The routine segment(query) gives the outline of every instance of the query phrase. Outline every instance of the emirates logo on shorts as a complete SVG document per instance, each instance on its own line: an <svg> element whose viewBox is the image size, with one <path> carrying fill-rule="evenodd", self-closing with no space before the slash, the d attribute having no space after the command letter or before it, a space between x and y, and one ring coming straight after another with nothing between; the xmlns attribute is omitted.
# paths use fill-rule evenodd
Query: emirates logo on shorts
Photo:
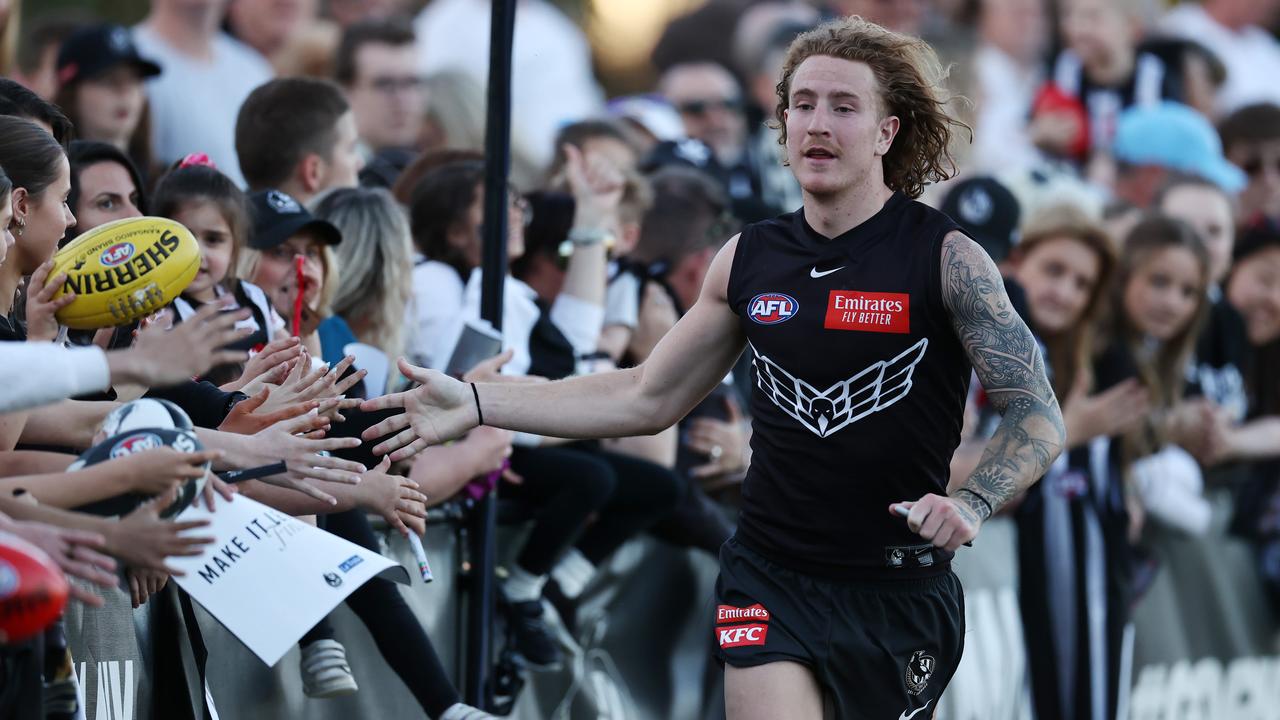
<svg viewBox="0 0 1280 720"><path fill-rule="evenodd" d="M720 604L717 609L716 628L719 644L722 649L747 646L762 646L766 644L770 612L758 603L748 607L740 607Z"/></svg>
<svg viewBox="0 0 1280 720"><path fill-rule="evenodd" d="M936 659L922 650L914 651L907 665L904 678L908 692L913 695L918 695L925 690L936 666Z"/></svg>

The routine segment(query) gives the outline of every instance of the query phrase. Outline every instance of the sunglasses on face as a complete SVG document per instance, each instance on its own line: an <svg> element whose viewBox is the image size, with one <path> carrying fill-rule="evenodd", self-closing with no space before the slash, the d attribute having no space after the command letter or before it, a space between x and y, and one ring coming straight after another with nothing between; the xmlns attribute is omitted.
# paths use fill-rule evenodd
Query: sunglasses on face
<svg viewBox="0 0 1280 720"><path fill-rule="evenodd" d="M682 114L700 116L717 109L723 111L732 112L740 110L742 106L742 100L735 98L707 100L693 100L677 104L676 108Z"/></svg>
<svg viewBox="0 0 1280 720"><path fill-rule="evenodd" d="M423 86L422 78L415 76L394 77L385 76L372 78L369 83L371 88L379 92L388 94L420 90Z"/></svg>

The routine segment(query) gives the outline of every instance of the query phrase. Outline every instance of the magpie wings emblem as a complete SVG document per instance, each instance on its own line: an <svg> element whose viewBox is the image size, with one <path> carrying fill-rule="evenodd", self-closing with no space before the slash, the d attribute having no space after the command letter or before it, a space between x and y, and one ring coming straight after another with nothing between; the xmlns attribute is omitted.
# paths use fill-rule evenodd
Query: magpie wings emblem
<svg viewBox="0 0 1280 720"><path fill-rule="evenodd" d="M758 387L783 411L820 437L827 437L868 415L888 407L907 395L912 387L914 369L925 354L929 338L923 338L894 358L875 363L848 379L821 390L791 374L752 346Z"/></svg>

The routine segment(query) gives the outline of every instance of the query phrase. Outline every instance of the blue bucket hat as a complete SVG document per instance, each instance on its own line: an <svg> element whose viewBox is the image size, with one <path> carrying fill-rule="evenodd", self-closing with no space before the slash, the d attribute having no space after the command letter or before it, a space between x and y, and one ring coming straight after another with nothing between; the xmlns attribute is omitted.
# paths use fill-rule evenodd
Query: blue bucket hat
<svg viewBox="0 0 1280 720"><path fill-rule="evenodd" d="M1247 179L1243 172L1225 159L1219 135L1207 119L1187 105L1166 101L1161 103L1131 107L1120 115L1112 151L1117 160L1134 165L1155 165L1197 176L1214 183L1229 193L1237 193L1245 187Z"/></svg>

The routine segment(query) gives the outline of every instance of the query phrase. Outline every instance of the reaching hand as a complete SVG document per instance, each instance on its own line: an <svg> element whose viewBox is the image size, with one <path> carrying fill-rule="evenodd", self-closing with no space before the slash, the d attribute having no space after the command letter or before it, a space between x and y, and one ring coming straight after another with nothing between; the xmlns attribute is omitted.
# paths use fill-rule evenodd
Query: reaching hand
<svg viewBox="0 0 1280 720"><path fill-rule="evenodd" d="M1130 378L1100 393L1087 396L1086 383L1082 378L1075 383L1062 408L1067 434L1067 447L1077 447L1097 437L1117 437L1135 430L1150 411L1149 392L1135 379Z"/></svg>
<svg viewBox="0 0 1280 720"><path fill-rule="evenodd" d="M410 531L410 526L406 525L405 518L417 518L419 522L425 519L427 496L417 490L418 483L401 476L387 474L391 460L385 456L378 466L362 475L359 493L361 499L360 504L367 510L381 515L393 528L405 535ZM423 529L413 528L421 535Z"/></svg>
<svg viewBox="0 0 1280 720"><path fill-rule="evenodd" d="M245 352L223 349L252 331L235 329L235 323L249 316L249 310L223 312L219 303L207 303L194 315L170 330L154 327L140 330L131 349L108 353L108 362L112 369L113 380L153 387L170 386L201 375L214 366L244 361Z"/></svg>
<svg viewBox="0 0 1280 720"><path fill-rule="evenodd" d="M897 517L899 507L907 509L906 523L910 529L935 546L953 552L962 545L973 540L981 527L982 520L976 512L963 502L955 498L928 493L917 501L897 503L889 506L889 511Z"/></svg>
<svg viewBox="0 0 1280 720"><path fill-rule="evenodd" d="M150 569L130 568L127 571L127 576L133 608L138 608L148 600L150 596L157 594L163 589L169 577L169 573Z"/></svg>
<svg viewBox="0 0 1280 720"><path fill-rule="evenodd" d="M393 437L382 442L372 449L378 455L390 453L391 461L399 461L410 457L431 445L457 438L478 424L478 414L471 388L465 383L453 379L439 372L414 366L402 357L398 364L401 374L420 385L414 389L369 400L361 404L362 410L371 411L402 407L405 411L363 431L362 439L373 440L395 432Z"/></svg>
<svg viewBox="0 0 1280 720"><path fill-rule="evenodd" d="M694 467L690 471L692 477L701 479L741 472L747 468L749 449L740 411L736 402L726 399L725 403L728 411L728 420L724 421L708 418L698 418L692 421L686 442L691 449L707 456L711 462Z"/></svg>
<svg viewBox="0 0 1280 720"><path fill-rule="evenodd" d="M280 422L304 415L318 408L318 401L308 401L280 407L273 411L259 411L271 396L271 388L264 388L255 395L236 404L224 419L217 429L221 431L247 435L256 433Z"/></svg>
<svg viewBox="0 0 1280 720"><path fill-rule="evenodd" d="M331 504L336 504L336 498L321 490L308 480L319 480L357 485L365 468L360 463L329 456L328 452L360 446L360 440L356 438L308 438L301 435L328 427L329 419L320 415L306 415L278 423L254 435L251 462L264 465L283 460L289 472L262 479L268 483L294 490Z"/></svg>
<svg viewBox="0 0 1280 720"><path fill-rule="evenodd" d="M465 373L462 378L463 382L478 382L482 383L502 381L501 368L511 361L515 352L510 348L498 354L480 362L474 367Z"/></svg>
<svg viewBox="0 0 1280 720"><path fill-rule="evenodd" d="M638 313L637 325L627 349L637 363L642 362L647 359L660 340L673 328L679 318L674 303L665 289L655 281L646 284Z"/></svg>
<svg viewBox="0 0 1280 720"><path fill-rule="evenodd" d="M251 395L255 393L245 389L252 385L255 392L264 383L278 384L284 380L290 363L296 360L301 354L303 350L298 338L290 336L278 339L266 344L260 351L248 360L239 378L221 387L225 391L241 391Z"/></svg>
<svg viewBox="0 0 1280 720"><path fill-rule="evenodd" d="M624 192L625 180L623 172L601 153L585 154L574 145L566 143L563 147L566 157L565 174L571 193L575 199L574 226L585 228L602 228L609 227L616 214Z"/></svg>
<svg viewBox="0 0 1280 720"><path fill-rule="evenodd" d="M56 312L70 304L76 297L75 293L70 292L54 301L54 296L62 286L67 277L65 271L51 278L49 274L54 266L53 260L48 260L37 268L28 280L26 304L27 337L28 341L52 341L58 336L59 325L55 317Z"/></svg>
<svg viewBox="0 0 1280 720"><path fill-rule="evenodd" d="M212 450L188 453L168 447L158 447L106 462L117 464L126 477L132 478L132 491L147 495L160 495L168 492L188 480L201 478L205 473L207 464L223 457L222 451Z"/></svg>
<svg viewBox="0 0 1280 720"><path fill-rule="evenodd" d="M209 520L183 521L179 522L159 519L157 503L148 501L110 526L107 536L107 551L131 566L167 572L172 575L181 576L182 572L168 567L165 562L166 557L199 556L203 551L204 546L214 542L215 538L208 536L191 536L188 531L209 526Z"/></svg>
<svg viewBox="0 0 1280 720"><path fill-rule="evenodd" d="M9 532L42 550L66 575L78 578L105 588L111 588L117 585L115 560L101 552L105 544L105 539L101 534L70 529L38 522L14 521L4 518L0 523L0 531ZM101 607L104 603L103 598L71 582L70 587L70 596L92 607Z"/></svg>

